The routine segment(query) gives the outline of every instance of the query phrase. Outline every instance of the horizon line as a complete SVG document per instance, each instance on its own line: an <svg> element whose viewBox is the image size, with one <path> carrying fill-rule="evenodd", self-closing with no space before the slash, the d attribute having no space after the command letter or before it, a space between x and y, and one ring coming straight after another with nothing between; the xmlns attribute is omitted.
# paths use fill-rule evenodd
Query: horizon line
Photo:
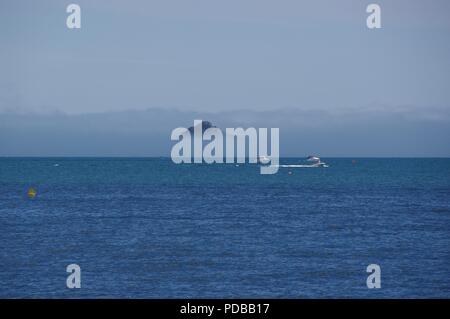
<svg viewBox="0 0 450 319"><path fill-rule="evenodd" d="M0 155L0 159L11 158L60 158L69 159L69 158L76 159L84 159L97 158L114 159L118 158L125 159L130 159L137 158L135 159L158 158L164 158L171 159L171 156L130 156L126 155L110 156L89 156L91 155L83 156L56 156L52 155L46 156L18 156ZM375 158L380 159L450 159L450 156L319 156L322 158L328 158L351 159L371 159ZM305 158L308 156L281 156L278 158ZM248 160L248 157L244 158Z"/></svg>

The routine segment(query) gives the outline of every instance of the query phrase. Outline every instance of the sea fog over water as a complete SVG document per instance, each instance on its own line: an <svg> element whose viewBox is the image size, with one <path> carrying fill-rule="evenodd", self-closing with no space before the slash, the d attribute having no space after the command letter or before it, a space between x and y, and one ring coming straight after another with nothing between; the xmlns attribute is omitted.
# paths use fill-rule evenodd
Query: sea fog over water
<svg viewBox="0 0 450 319"><path fill-rule="evenodd" d="M400 107L373 107L327 109L310 107L282 108L269 111L257 111L245 109L223 112L198 112L187 110L149 108L145 110L78 114L52 113L31 113L16 111L0 113L0 156L138 156L170 156L171 147L175 143L170 141L171 131L178 127L188 128L194 124L194 120L210 121L214 125L224 130L228 128L280 128L280 155L293 157L301 155L316 154L327 157L337 156L342 157L450 157L450 150L448 139L450 132L450 109L445 107Z"/></svg>

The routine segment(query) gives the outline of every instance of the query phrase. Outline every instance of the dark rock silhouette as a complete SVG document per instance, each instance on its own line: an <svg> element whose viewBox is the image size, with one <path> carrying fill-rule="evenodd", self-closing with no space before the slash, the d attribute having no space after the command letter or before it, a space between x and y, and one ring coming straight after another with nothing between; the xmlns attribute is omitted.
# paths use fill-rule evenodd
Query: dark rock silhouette
<svg viewBox="0 0 450 319"><path fill-rule="evenodd" d="M207 121L202 121L202 133L204 133L207 129L211 128L215 128L217 126L214 126L211 122ZM194 132L194 126L189 127L188 129L192 135Z"/></svg>

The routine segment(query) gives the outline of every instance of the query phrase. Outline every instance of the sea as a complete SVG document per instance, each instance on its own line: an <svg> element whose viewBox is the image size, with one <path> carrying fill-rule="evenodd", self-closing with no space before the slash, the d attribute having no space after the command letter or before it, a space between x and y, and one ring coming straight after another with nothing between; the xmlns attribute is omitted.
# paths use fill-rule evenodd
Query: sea
<svg viewBox="0 0 450 319"><path fill-rule="evenodd" d="M0 298L450 298L450 158L321 158L330 166L326 168L281 168L275 175L261 175L257 164L175 164L168 158L0 158ZM80 288L68 288L67 279L71 274L66 267L72 264L80 266ZM380 288L368 288L368 265L379 265ZM300 164L302 158L281 158L282 164ZM35 189L35 197L28 195L30 188Z"/></svg>

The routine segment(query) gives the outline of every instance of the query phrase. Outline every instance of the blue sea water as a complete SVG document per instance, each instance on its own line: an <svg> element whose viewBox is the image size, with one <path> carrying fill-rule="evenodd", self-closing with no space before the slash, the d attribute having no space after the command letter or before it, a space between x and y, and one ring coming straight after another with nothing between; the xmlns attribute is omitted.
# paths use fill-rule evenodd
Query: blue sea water
<svg viewBox="0 0 450 319"><path fill-rule="evenodd" d="M281 168L276 175L261 175L257 165L176 165L168 158L0 158L0 297L50 297L75 298L116 297L153 298L246 297L303 298L348 297L373 298L450 297L450 159L357 159L333 158L325 159L330 168ZM66 284L66 266L73 263L81 266L81 289L67 289ZM381 289L368 289L366 266L377 263L381 268ZM27 191L31 186L38 191L34 199L27 198ZM298 163L300 159L284 158L282 163Z"/></svg>

